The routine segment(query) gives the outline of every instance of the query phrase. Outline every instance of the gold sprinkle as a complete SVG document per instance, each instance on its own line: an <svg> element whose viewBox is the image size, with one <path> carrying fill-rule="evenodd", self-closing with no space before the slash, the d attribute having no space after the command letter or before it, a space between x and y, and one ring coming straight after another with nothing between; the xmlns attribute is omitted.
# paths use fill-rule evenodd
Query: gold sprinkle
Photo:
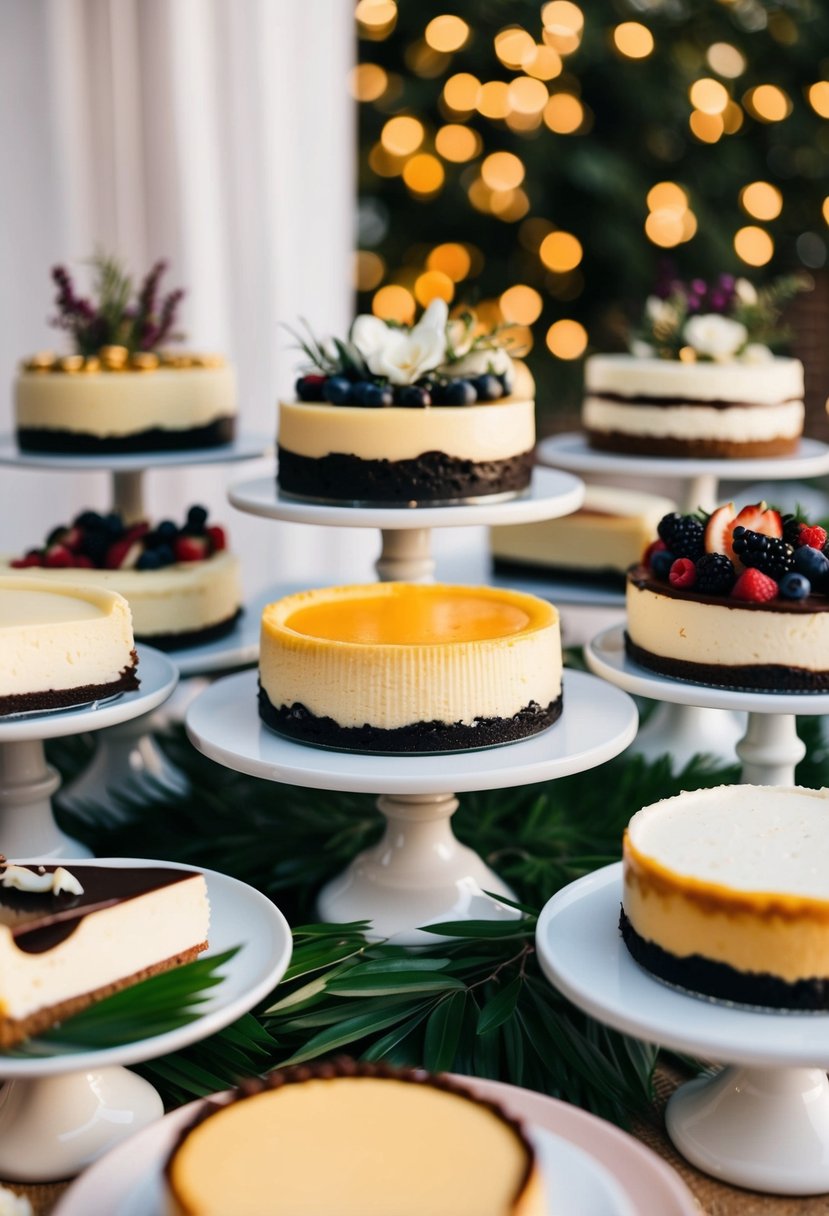
<svg viewBox="0 0 829 1216"><path fill-rule="evenodd" d="M192 356L192 361L195 366L206 368L217 368L225 366L225 360L223 356L216 354L205 354L203 355L196 355Z"/></svg>
<svg viewBox="0 0 829 1216"><path fill-rule="evenodd" d="M144 372L154 371L159 367L160 361L157 355L151 352L134 352L130 359L130 368L137 371Z"/></svg>
<svg viewBox="0 0 829 1216"><path fill-rule="evenodd" d="M695 363L697 358L695 349L690 346L685 346L680 349L679 356L680 361L687 363Z"/></svg>
<svg viewBox="0 0 829 1216"><path fill-rule="evenodd" d="M98 373L101 369L101 361L99 357L95 356L86 356L82 370L85 373Z"/></svg>
<svg viewBox="0 0 829 1216"><path fill-rule="evenodd" d="M119 345L107 345L100 348L99 355L104 365L107 370L118 370L123 368L127 363L129 356L129 352L126 347Z"/></svg>
<svg viewBox="0 0 829 1216"><path fill-rule="evenodd" d="M47 351L43 351L35 354L28 359L23 364L24 371L47 372L52 370L58 359L53 352Z"/></svg>
<svg viewBox="0 0 829 1216"><path fill-rule="evenodd" d="M84 355L76 354L62 357L58 363L58 369L62 372L69 374L73 374L82 370L84 365Z"/></svg>

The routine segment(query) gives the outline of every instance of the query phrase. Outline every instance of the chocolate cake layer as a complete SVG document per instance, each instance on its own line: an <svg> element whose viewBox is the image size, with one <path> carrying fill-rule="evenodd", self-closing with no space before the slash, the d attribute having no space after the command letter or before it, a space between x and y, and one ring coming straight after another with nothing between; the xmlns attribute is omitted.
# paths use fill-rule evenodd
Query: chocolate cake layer
<svg viewBox="0 0 829 1216"><path fill-rule="evenodd" d="M739 443L713 439L678 439L670 437L647 437L630 435L614 431L598 431L588 428L586 432L590 447L597 450L617 453L652 456L699 458L742 459L793 455L798 451L799 437L780 436L764 441L758 440Z"/></svg>
<svg viewBox="0 0 829 1216"><path fill-rule="evenodd" d="M634 643L625 632L625 647L627 655L641 666L660 674L705 685L751 691L796 692L826 692L829 688L829 670L813 671L781 665L741 665L699 664L654 654Z"/></svg>
<svg viewBox="0 0 829 1216"><path fill-rule="evenodd" d="M353 455L330 453L319 459L298 455L279 446L277 484L286 493L302 497L347 502L413 502L444 501L520 491L529 485L533 464L533 453L529 451L503 460L481 462L459 459L438 451L426 452L414 459L398 460L363 460Z"/></svg>
<svg viewBox="0 0 829 1216"><path fill-rule="evenodd" d="M472 725L459 722L450 724L439 721L420 722L397 728L374 727L368 724L358 727L343 727L329 717L318 717L300 704L274 707L261 686L259 692L259 713L263 721L278 733L301 742L322 747L359 752L416 754L433 752L462 751L513 742L540 732L556 722L562 711L562 696L544 708L534 701L510 718L493 717L477 718Z"/></svg>
<svg viewBox="0 0 829 1216"><path fill-rule="evenodd" d="M164 451L186 451L229 444L234 438L236 417L224 417L205 425L181 430L171 430L157 427L123 436L101 436L89 433L48 428L17 428L17 439L20 450L62 455L71 454L99 455Z"/></svg>
<svg viewBox="0 0 829 1216"><path fill-rule="evenodd" d="M694 993L724 1001L755 1006L800 1011L829 1011L829 978L815 977L790 983L768 973L742 972L722 962L707 959L697 954L684 957L675 956L658 945L641 937L630 922L623 908L620 913L619 929L624 942L633 959L654 976Z"/></svg>
<svg viewBox="0 0 829 1216"><path fill-rule="evenodd" d="M617 392L588 390L588 395L596 400L633 406L652 407L673 407L686 406L712 408L720 410L727 409L753 409L762 408L762 403L746 401L717 399L708 399L678 396L652 396L644 394L629 396ZM775 406L797 402L799 398L789 397L777 402L769 403Z"/></svg>
<svg viewBox="0 0 829 1216"><path fill-rule="evenodd" d="M110 697L120 693L135 691L140 683L136 670L138 661L137 654L133 650L132 655L133 661L131 666L123 670L118 679L107 684L79 686L70 689L37 691L33 692L0 696L0 716L30 712L45 711L85 704Z"/></svg>
<svg viewBox="0 0 829 1216"><path fill-rule="evenodd" d="M172 651L205 644L224 637L231 632L243 613L243 609L239 608L230 618L205 628L186 631L144 635L136 634L136 639L163 651Z"/></svg>

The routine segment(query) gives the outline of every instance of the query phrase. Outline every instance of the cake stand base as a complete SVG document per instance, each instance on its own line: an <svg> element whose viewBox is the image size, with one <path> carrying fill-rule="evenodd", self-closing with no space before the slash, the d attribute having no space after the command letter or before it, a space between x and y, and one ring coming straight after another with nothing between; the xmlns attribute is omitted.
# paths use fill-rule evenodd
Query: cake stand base
<svg viewBox="0 0 829 1216"><path fill-rule="evenodd" d="M0 849L6 856L18 858L29 856L43 858L58 857L81 858L90 857L92 852L79 842L65 835L58 827L53 817L51 798L60 785L60 776L46 761L43 742L38 739L12 743L0 742Z"/></svg>
<svg viewBox="0 0 829 1216"><path fill-rule="evenodd" d="M25 1183L54 1181L73 1176L113 1146L163 1115L163 1104L156 1090L144 1079L122 1067L112 1066L81 1073L29 1080L9 1080L0 1091L0 1176L7 1180Z"/></svg>
<svg viewBox="0 0 829 1216"><path fill-rule="evenodd" d="M117 795L152 800L164 795L173 798L186 796L191 787L187 775L168 760L152 735L154 714L106 729L97 736L95 754L85 770L63 790L59 799L61 805L78 812L92 806L116 814L124 811Z"/></svg>
<svg viewBox="0 0 829 1216"><path fill-rule="evenodd" d="M639 732L629 750L630 754L641 755L651 762L666 754L670 757L672 771L676 773L685 768L696 756L705 755L724 765L731 765L735 763L738 744L744 733L745 716L728 711L695 706L663 703L654 712Z"/></svg>
<svg viewBox="0 0 829 1216"><path fill-rule="evenodd" d="M388 821L382 841L356 858L346 871L323 888L318 898L318 911L324 922L372 921L368 936L373 940L393 939L400 945L422 945L434 942L436 937L413 926L472 919L510 920L519 918L518 911L499 902L493 895L516 899L507 885L469 848L457 842L449 822L459 802L452 794L400 795L378 797L377 805Z"/></svg>
<svg viewBox="0 0 829 1216"><path fill-rule="evenodd" d="M666 1112L666 1130L680 1153L704 1172L743 1187L776 1194L807 1195L829 1191L829 1083L825 1072L818 1069L737 1067L729 1066L712 1077L699 1078L681 1087L669 1101Z"/></svg>

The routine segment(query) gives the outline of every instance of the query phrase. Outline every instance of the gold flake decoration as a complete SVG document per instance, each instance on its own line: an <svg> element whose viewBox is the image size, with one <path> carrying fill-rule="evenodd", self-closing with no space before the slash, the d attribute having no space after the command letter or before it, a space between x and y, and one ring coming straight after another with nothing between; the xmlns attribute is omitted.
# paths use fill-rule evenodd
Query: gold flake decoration
<svg viewBox="0 0 829 1216"><path fill-rule="evenodd" d="M35 354L23 362L23 370L42 373L54 370L58 358L50 351L42 351Z"/></svg>
<svg viewBox="0 0 829 1216"><path fill-rule="evenodd" d="M84 361L84 355L76 354L61 357L58 362L58 370L67 374L75 374L79 372L83 369Z"/></svg>
<svg viewBox="0 0 829 1216"><path fill-rule="evenodd" d="M135 352L131 355L129 365L131 370L142 372L151 372L157 370L160 364L159 358L155 353L149 352Z"/></svg>
<svg viewBox="0 0 829 1216"><path fill-rule="evenodd" d="M120 345L107 345L100 348L98 353L105 369L110 371L117 370L123 370L128 362L129 354L128 348Z"/></svg>

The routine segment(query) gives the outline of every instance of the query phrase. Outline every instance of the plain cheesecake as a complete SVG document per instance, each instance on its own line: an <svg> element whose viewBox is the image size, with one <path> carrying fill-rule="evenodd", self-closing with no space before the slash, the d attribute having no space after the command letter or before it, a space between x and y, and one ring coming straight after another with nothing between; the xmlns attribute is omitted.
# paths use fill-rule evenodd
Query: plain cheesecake
<svg viewBox="0 0 829 1216"><path fill-rule="evenodd" d="M310 591L290 596L268 606L263 612L259 668L261 717L272 729L303 742L358 751L413 752L464 750L518 740L548 727L560 716L562 704L562 661L558 613L550 603L530 595L482 587L384 583Z"/></svg>
<svg viewBox="0 0 829 1216"><path fill-rule="evenodd" d="M465 1088L441 1077L348 1062L289 1069L243 1085L225 1105L209 1104L184 1131L165 1167L168 1216L282 1216L542 1216L546 1211L543 1184L532 1146L518 1123L493 1103L478 1100Z"/></svg>

